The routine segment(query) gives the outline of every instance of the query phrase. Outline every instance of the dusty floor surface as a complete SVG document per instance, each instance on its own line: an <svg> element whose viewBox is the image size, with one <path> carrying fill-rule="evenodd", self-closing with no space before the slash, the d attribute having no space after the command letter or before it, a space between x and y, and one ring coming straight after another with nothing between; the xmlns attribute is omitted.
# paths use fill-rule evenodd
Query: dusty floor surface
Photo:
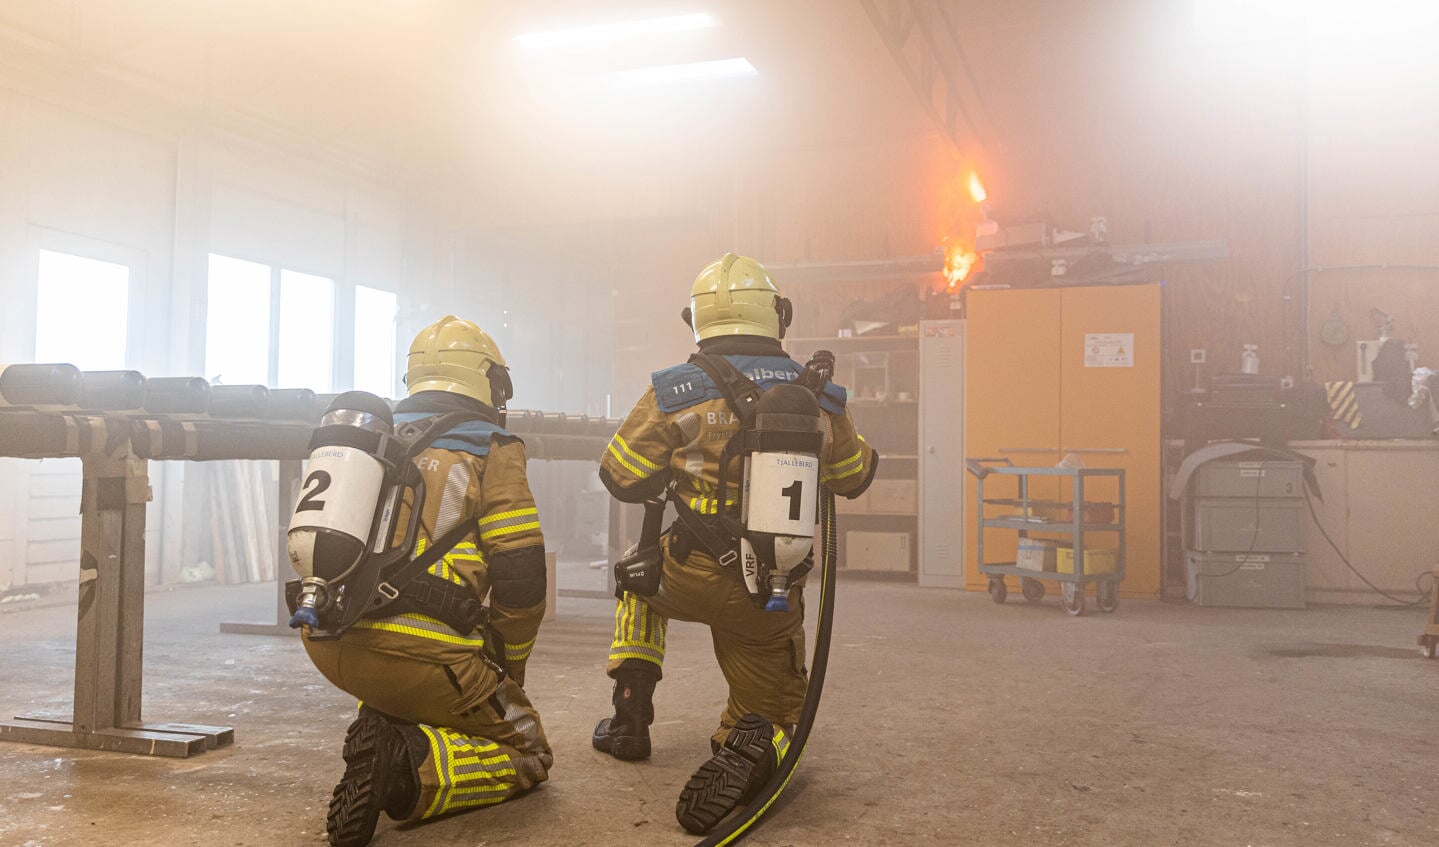
<svg viewBox="0 0 1439 847"><path fill-rule="evenodd" d="M1051 599L1039 606L889 583L842 582L832 666L819 727L786 800L747 844L1206 845L1439 844L1439 756L1435 756L1439 661L1424 661L1412 644L1422 621L1418 612L1332 607L1290 612L1219 610L1125 601L1116 614L1068 619ZM273 594L266 585L153 593L147 597L145 718L234 725L236 745L181 761L0 743L0 845L322 845L325 802L341 768L339 748L354 702L325 684L290 638L220 635L217 620L267 619ZM558 759L550 783L514 803L418 826L380 825L376 845L692 845L673 819L673 801L682 782L701 760L724 693L703 628L673 625L665 680L658 691L653 761L622 765L589 749L592 722L607 712L609 687L601 672L611 623L608 603L565 599L559 621L545 626L531 666L531 692L544 717ZM63 713L69 709L75 609L64 605L0 615L0 710L8 714Z"/></svg>

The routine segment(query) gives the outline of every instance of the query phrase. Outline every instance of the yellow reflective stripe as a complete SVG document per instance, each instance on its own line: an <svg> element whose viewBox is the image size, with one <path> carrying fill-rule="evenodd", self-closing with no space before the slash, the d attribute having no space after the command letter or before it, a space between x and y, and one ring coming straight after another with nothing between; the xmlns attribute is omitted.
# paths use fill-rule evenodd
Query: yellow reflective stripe
<svg viewBox="0 0 1439 847"><path fill-rule="evenodd" d="M493 529L482 533L481 538L486 540L500 536L539 528L541 524L537 521L527 523Z"/></svg>
<svg viewBox="0 0 1439 847"><path fill-rule="evenodd" d="M652 475L652 472L643 471L625 458L620 453L612 442L607 449L610 454L625 468L640 479L645 479Z"/></svg>
<svg viewBox="0 0 1439 847"><path fill-rule="evenodd" d="M519 661L528 658L537 639L533 638L528 641L520 644L505 644L505 654L507 659Z"/></svg>
<svg viewBox="0 0 1439 847"><path fill-rule="evenodd" d="M523 516L537 515L537 508L533 507L530 507L491 514L481 518L478 522L480 526L482 526Z"/></svg>
<svg viewBox="0 0 1439 847"><path fill-rule="evenodd" d="M613 436L613 442L617 443L624 452L630 457L652 471L658 471L662 469L661 465L651 461L630 448L626 441L618 433Z"/></svg>
<svg viewBox="0 0 1439 847"><path fill-rule="evenodd" d="M827 482L840 479L843 479L861 472L864 465L858 465L842 473L830 474L823 474L820 478L820 482Z"/></svg>
<svg viewBox="0 0 1439 847"><path fill-rule="evenodd" d="M718 498L714 498L703 496L698 496L689 499L689 506L691 510L701 514L717 514L718 510ZM735 505L735 500L731 499L726 499L725 503L727 507Z"/></svg>
<svg viewBox="0 0 1439 847"><path fill-rule="evenodd" d="M831 471L838 471L851 465L861 461L863 454L862 448L852 456L842 461L832 464L826 466L826 470Z"/></svg>
<svg viewBox="0 0 1439 847"><path fill-rule="evenodd" d="M421 725L420 728L429 739L431 751L439 784L443 786L447 784L447 777L448 749L437 731ZM435 792L435 796L423 816L427 818L435 815L439 812L447 792L442 789Z"/></svg>
<svg viewBox="0 0 1439 847"><path fill-rule="evenodd" d="M437 641L444 643L466 646L483 647L485 639L481 636L460 636L449 626L434 618L416 613L407 613L378 620L362 619L354 623L355 628L390 632Z"/></svg>
<svg viewBox="0 0 1439 847"><path fill-rule="evenodd" d="M608 658L612 661L634 658L650 662L662 667L663 663L663 654L656 651L645 650L638 648L632 648L621 650L611 649Z"/></svg>

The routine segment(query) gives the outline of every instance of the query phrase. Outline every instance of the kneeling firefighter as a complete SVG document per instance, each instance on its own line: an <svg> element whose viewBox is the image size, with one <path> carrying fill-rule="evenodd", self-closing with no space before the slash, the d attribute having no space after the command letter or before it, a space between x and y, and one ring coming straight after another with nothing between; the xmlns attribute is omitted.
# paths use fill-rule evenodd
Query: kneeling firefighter
<svg viewBox="0 0 1439 847"><path fill-rule="evenodd" d="M545 607L546 575L543 539L527 477L524 444L502 428L504 405L513 392L505 363L491 337L473 323L448 315L420 332L410 348L405 379L410 394L393 411L375 396L353 391L335 399L311 442L312 454L289 534L289 556L301 578L288 586L293 616L312 662L331 683L361 700L360 711L344 740L345 773L332 794L326 823L330 845L356 847L370 842L381 810L397 821L415 821L505 801L546 780L553 757L536 711L521 686Z"/></svg>
<svg viewBox="0 0 1439 847"><path fill-rule="evenodd" d="M616 565L619 603L607 671L614 682L614 715L597 723L592 746L623 761L649 758L654 689L662 674L668 620L700 621L710 627L716 656L729 685L729 699L711 742L713 757L699 768L680 794L676 816L687 831L703 835L740 805L754 800L782 763L807 699L802 576L812 566L818 483L848 498L860 495L873 479L878 456L858 433L845 405L846 391L827 380L834 360L822 353L803 368L786 354L780 343L793 311L761 263L731 253L705 267L694 283L684 317L700 348L687 363L656 372L648 389L616 433L601 460L600 478L612 495L623 502L646 502L646 527L636 551ZM659 538L665 499L675 507L678 518ZM826 496L827 516L832 531L832 498Z"/></svg>

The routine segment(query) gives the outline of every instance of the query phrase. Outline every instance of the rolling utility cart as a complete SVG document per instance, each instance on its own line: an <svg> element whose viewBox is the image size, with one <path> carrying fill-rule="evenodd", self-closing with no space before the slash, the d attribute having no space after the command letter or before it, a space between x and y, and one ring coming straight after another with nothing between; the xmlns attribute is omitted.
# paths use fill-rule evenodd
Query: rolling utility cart
<svg viewBox="0 0 1439 847"><path fill-rule="evenodd" d="M1099 610L1112 613L1118 606L1118 586L1126 574L1126 549L1124 469L1106 468L1015 467L1008 458L975 458L966 460L967 469L977 480L978 569L988 577L988 590L995 603L1004 603L1008 595L1004 577L1020 577L1023 596L1031 603L1039 602L1046 595L1042 579L1060 582L1062 607L1073 617L1085 613L1084 584L1095 583ZM1054 548L1056 567L1020 567L1018 562L987 563L984 551L984 529L1007 529L1019 531L1021 549L1034 532L1066 536L1070 539L1068 548L1051 540L1037 541L1035 549L1021 551L1020 556L1038 551L1042 562L1047 548ZM1115 503L1085 500L1086 481L1098 478L1113 479L1117 488ZM1068 499L1044 499L1031 496L1031 477L1058 478L1060 490L1068 489ZM985 495L986 477L998 476L1016 478L1017 497L991 497ZM1085 536L1094 533L1113 533L1118 541L1114 548L1097 548L1086 552ZM1006 509L1009 514L986 516L986 506Z"/></svg>
<svg viewBox="0 0 1439 847"><path fill-rule="evenodd" d="M1436 564L1432 572L1433 577L1431 589L1431 604L1424 632L1417 636L1421 654L1426 658L1434 659L1439 651L1439 564Z"/></svg>

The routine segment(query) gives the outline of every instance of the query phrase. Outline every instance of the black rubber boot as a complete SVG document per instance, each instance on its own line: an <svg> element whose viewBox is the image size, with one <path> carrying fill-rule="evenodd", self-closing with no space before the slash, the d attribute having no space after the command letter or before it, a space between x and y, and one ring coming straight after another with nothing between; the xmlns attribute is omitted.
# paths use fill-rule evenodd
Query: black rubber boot
<svg viewBox="0 0 1439 847"><path fill-rule="evenodd" d="M359 716L347 730L343 751L346 768L342 778L333 791L327 818L328 843L334 847L362 847L371 842L381 810L396 819L404 818L411 812L417 800L419 785L414 752L424 747L424 736L417 728L392 721L381 713L368 707L361 707Z"/></svg>
<svg viewBox="0 0 1439 847"><path fill-rule="evenodd" d="M615 710L615 716L598 721L591 740L595 749L625 761L636 761L648 759L651 753L649 726L654 720L652 697L660 674L644 669L621 668L616 675L612 700Z"/></svg>
<svg viewBox="0 0 1439 847"><path fill-rule="evenodd" d="M772 776L776 765L773 743L773 725L767 720L751 712L740 719L713 757L700 766L682 790L676 808L677 821L691 834L703 835L734 810L755 797Z"/></svg>

